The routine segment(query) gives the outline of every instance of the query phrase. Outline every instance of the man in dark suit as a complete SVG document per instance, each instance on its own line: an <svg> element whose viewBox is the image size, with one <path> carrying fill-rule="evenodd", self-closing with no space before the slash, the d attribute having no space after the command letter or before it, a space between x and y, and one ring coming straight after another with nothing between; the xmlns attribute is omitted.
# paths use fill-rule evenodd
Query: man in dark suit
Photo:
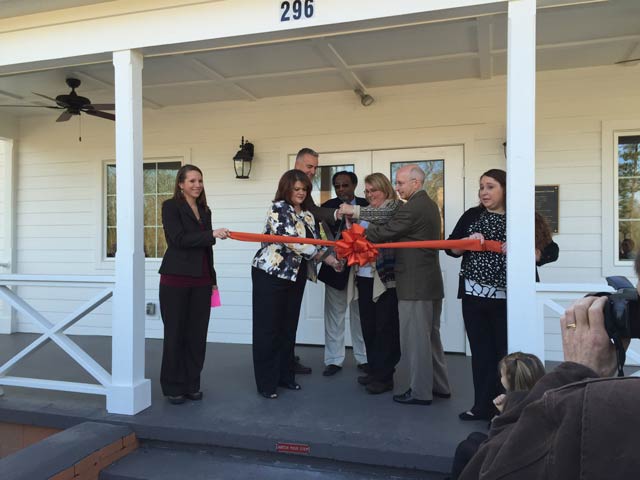
<svg viewBox="0 0 640 480"><path fill-rule="evenodd" d="M312 182L318 167L318 162L319 154L311 148L306 147L299 150L296 157L294 168L303 172L307 175ZM313 206L309 209L314 216L316 223L325 222L330 225L335 225L335 208L325 208L317 206L311 198ZM311 374L313 369L302 364L298 356L294 357L294 370L296 374Z"/></svg>
<svg viewBox="0 0 640 480"><path fill-rule="evenodd" d="M430 405L434 396L449 398L450 391L443 349L439 330L443 296L443 284L437 249L397 249L395 269L400 327L401 358L394 377L396 391L404 392L394 396L393 400L401 404ZM441 222L438 207L423 189L425 173L417 165L407 165L398 170L396 176L396 190L406 202L385 225L370 224L365 235L372 242L436 240L440 239Z"/></svg>
<svg viewBox="0 0 640 480"><path fill-rule="evenodd" d="M312 149L308 148L301 148L297 154L294 168L304 172L309 178L313 182L318 166L319 158L319 154ZM309 210L314 216L317 223L323 222L323 221L330 225L334 225L336 216L335 213L337 208L326 208L317 206L312 198L313 206Z"/></svg>
<svg viewBox="0 0 640 480"><path fill-rule="evenodd" d="M325 323L325 345L324 356L325 368L323 372L323 376L331 376L341 370L345 357L345 320L347 308L349 311L352 343L354 356L359 368L364 368L367 363L366 351L360 321L358 304L357 299L347 303L347 284L349 273L349 267L345 267L340 273L323 263L318 278L325 283L324 317ZM363 206L367 206L368 202L363 198L355 196L355 189L359 180L354 172L340 171L333 175L332 182L337 196L323 203L322 207L336 209L343 203ZM345 224L341 223L332 227L334 239Z"/></svg>

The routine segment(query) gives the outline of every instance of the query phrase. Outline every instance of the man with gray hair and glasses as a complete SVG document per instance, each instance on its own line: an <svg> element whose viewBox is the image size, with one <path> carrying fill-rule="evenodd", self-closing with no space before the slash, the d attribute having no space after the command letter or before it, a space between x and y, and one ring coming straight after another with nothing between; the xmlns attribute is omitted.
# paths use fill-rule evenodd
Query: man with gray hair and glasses
<svg viewBox="0 0 640 480"><path fill-rule="evenodd" d="M438 251L424 248L397 249L395 269L400 327L400 338L401 358L394 377L395 391L400 393L392 397L395 402L407 405L431 405L433 397L450 398L450 390L443 348L440 336L440 318L444 291ZM426 174L416 165L405 165L396 172L396 189L401 198L406 201L386 224L370 224L366 231L366 236L372 243L433 240L440 240L441 220L438 207L423 189ZM343 205L340 209L340 214L362 214L365 208L357 209Z"/></svg>

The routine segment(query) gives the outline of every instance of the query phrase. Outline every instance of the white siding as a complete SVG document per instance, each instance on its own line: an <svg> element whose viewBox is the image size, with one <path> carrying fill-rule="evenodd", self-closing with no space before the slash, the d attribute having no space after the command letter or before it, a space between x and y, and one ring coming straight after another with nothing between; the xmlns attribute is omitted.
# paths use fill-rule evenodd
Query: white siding
<svg viewBox="0 0 640 480"><path fill-rule="evenodd" d="M176 155L203 168L208 198L213 208L214 225L241 231L259 232L280 175L288 167L287 156L305 145L326 152L454 144L464 144L466 169L465 205L476 204L477 179L485 169L505 166L502 144L505 138L506 78L471 80L382 88L371 92L377 103L363 109L350 92L287 97L247 102L219 103L144 111L145 156ZM601 121L635 118L640 127L638 77L632 68L603 67L538 73L537 146L536 184L560 184L560 234L555 238L561 249L560 260L539 270L544 282L602 282L601 161ZM17 229L18 273L106 274L113 266L102 259L99 233L102 226L102 161L113 159L113 125L106 121L84 117L82 144L77 141L77 118L58 125L52 115L22 119L19 155ZM228 240L216 245L215 254L223 307L213 310L209 340L249 343L251 315L250 261L257 246ZM41 291L23 288L25 296L55 320L89 295L85 290ZM255 144L256 154L250 180L236 180L231 159L242 135ZM109 303L75 329L80 332L109 334ZM147 262L147 299L157 302L158 262ZM547 321L549 355L553 358L561 349L552 320ZM157 315L148 319L148 336L161 336L162 326ZM30 331L34 327L23 319L19 330Z"/></svg>
<svg viewBox="0 0 640 480"><path fill-rule="evenodd" d="M0 137L0 262L6 261L7 253L6 255L5 234L5 222L6 214L5 193L5 183L6 179L5 162L5 152L4 145L5 141ZM0 271L5 270L0 267Z"/></svg>

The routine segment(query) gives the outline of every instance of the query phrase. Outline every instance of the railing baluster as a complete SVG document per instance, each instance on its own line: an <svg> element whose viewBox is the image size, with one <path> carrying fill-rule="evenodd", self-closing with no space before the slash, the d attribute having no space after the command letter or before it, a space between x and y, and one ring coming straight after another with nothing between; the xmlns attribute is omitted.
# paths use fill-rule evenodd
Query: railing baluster
<svg viewBox="0 0 640 480"><path fill-rule="evenodd" d="M113 286L106 289L83 304L62 320L54 324L10 289L8 285L53 286L82 286L93 286L101 284L114 284L114 277L83 277L9 274L11 275L0 275L0 299L4 300L18 311L32 319L43 328L43 334L0 367L0 385L6 385L107 395L108 389L111 385L111 374L98 363L85 351L63 332L108 300L113 296ZM20 361L40 348L50 340L54 342L101 384L94 384L59 381L53 380L6 376L6 373ZM4 394L0 387L0 395Z"/></svg>

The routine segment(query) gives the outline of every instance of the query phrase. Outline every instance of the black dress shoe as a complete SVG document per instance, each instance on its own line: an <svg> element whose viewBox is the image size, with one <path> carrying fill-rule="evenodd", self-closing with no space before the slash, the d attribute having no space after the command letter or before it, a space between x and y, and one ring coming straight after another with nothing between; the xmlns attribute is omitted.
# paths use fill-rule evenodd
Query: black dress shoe
<svg viewBox="0 0 640 480"><path fill-rule="evenodd" d="M168 394L167 399L170 403L175 405L182 404L184 403L186 399L185 395L179 395L173 396L169 395Z"/></svg>
<svg viewBox="0 0 640 480"><path fill-rule="evenodd" d="M280 382L279 381L278 386L291 390L301 390L301 387L298 383L294 382Z"/></svg>
<svg viewBox="0 0 640 480"><path fill-rule="evenodd" d="M266 392L260 391L259 394L265 398L270 399L274 399L278 398L278 397L277 393L273 392Z"/></svg>
<svg viewBox="0 0 640 480"><path fill-rule="evenodd" d="M366 386L366 391L371 394L381 394L393 390L393 381L385 382L373 381Z"/></svg>
<svg viewBox="0 0 640 480"><path fill-rule="evenodd" d="M412 393L410 388L408 391L403 394L399 395L393 395L393 401L403 404L408 405L429 405L433 402L430 400L422 400L413 398Z"/></svg>
<svg viewBox="0 0 640 480"><path fill-rule="evenodd" d="M442 393L434 391L432 391L433 396L436 397L440 398L447 399L451 398L451 393Z"/></svg>
<svg viewBox="0 0 640 480"><path fill-rule="evenodd" d="M367 374L367 375L357 377L357 382L362 385L367 385L373 382L374 381L374 377L370 375Z"/></svg>
<svg viewBox="0 0 640 480"><path fill-rule="evenodd" d="M459 414L459 419L464 421L489 420L489 416L485 414L477 414L469 410L470 411L466 411Z"/></svg>
<svg viewBox="0 0 640 480"><path fill-rule="evenodd" d="M330 364L325 367L325 368L322 374L324 376L332 376L334 375L342 369L342 367L334 364Z"/></svg>
<svg viewBox="0 0 640 480"><path fill-rule="evenodd" d="M312 368L310 367L305 366L298 362L296 362L293 369L295 374L311 374L312 372Z"/></svg>
<svg viewBox="0 0 640 480"><path fill-rule="evenodd" d="M189 400L195 401L199 401L203 399L203 394L201 391L197 391L199 392L189 393L185 394L184 397Z"/></svg>

